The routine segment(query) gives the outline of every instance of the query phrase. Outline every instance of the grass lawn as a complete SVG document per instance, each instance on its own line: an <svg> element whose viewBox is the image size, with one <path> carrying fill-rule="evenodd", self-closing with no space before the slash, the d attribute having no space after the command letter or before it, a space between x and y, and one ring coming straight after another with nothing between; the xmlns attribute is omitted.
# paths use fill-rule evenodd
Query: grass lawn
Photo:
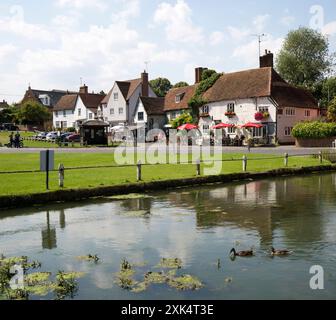
<svg viewBox="0 0 336 320"><path fill-rule="evenodd" d="M103 168L86 170L82 169L78 170L70 170L65 172L65 189L82 188L123 184L136 182L136 166L129 167ZM45 173L36 173L12 174L0 174L0 195L31 194L29 193L45 192ZM162 180L195 177L196 175L196 168L195 164L159 164L157 165L143 166L142 173L144 181ZM63 163L65 168L74 167L115 165L113 154L87 154L83 153L77 154L56 153L55 158L55 165L57 168L59 163ZM39 170L39 154L0 154L0 172L27 170ZM248 172L259 172L284 167L284 160L275 156L255 155L249 154ZM298 167L319 165L319 160L312 157L294 157L289 159L289 167ZM219 162L215 165L223 165L220 169L220 173L231 173L242 172L242 161L229 162ZM53 171L50 175L50 186L51 190L58 190L58 173ZM229 160L242 158L243 154L232 154L228 155L222 154L222 159ZM202 174L209 165L205 162L202 166ZM273 159L265 160L257 160L265 157ZM326 160L323 164L330 164Z"/></svg>

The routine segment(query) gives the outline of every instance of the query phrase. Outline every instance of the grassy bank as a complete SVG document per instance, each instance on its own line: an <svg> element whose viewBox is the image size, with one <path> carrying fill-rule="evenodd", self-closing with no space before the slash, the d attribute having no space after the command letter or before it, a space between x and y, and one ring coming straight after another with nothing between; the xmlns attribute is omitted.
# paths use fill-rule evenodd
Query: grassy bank
<svg viewBox="0 0 336 320"><path fill-rule="evenodd" d="M136 166L124 167L70 170L65 172L65 190L69 189L90 188L128 184L136 182ZM35 173L11 174L0 174L0 196L9 195L21 195L45 192L45 173ZM142 173L144 182L191 178L196 176L196 169L195 164L163 164L143 166ZM68 154L56 153L55 164L63 163L66 168L73 167L102 166L107 166L116 165L113 154ZM39 154L0 154L0 172L28 170L39 170ZM284 167L284 160L278 156L270 156L249 154L248 172L260 172L282 168ZM289 160L289 168L297 168L319 165L319 160L312 157L291 157ZM242 161L236 161L220 162L215 165L223 164L220 171L221 174L239 173L242 172ZM58 172L51 172L50 177L50 190L53 191L59 190L58 183ZM241 159L243 155L240 154L221 155L222 160ZM204 174L204 170L209 168L209 164L205 163L202 166L202 174ZM269 158L266 160L259 160L266 157ZM329 164L329 162L324 162L324 164ZM209 159L203 158L205 161Z"/></svg>

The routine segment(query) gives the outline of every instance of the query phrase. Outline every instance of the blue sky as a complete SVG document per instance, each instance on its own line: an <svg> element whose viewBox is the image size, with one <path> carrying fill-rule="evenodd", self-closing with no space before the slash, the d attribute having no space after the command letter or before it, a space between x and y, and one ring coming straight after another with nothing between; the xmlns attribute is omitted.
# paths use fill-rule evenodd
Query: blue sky
<svg viewBox="0 0 336 320"><path fill-rule="evenodd" d="M19 100L30 82L33 88L78 90L81 77L91 90L100 91L108 91L115 80L136 79L145 67L145 61L149 61L148 70L151 78L162 76L169 78L174 83L182 80L193 82L195 66L205 66L226 72L257 67L258 59L258 50L257 39L252 34L267 33L262 46L262 50L267 48L277 54L288 31L303 26L310 26L320 30L329 37L332 51L336 51L336 1L284 0L280 2L271 1L183 0L48 0L14 1L2 0L0 4L0 100L5 99L10 102Z"/></svg>

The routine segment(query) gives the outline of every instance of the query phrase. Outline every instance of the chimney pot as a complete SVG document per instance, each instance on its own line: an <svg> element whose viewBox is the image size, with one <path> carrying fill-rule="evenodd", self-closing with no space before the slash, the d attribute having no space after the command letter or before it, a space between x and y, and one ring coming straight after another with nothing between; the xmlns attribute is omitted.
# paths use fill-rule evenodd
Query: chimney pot
<svg viewBox="0 0 336 320"><path fill-rule="evenodd" d="M273 53L270 52L272 51L265 50L265 55L260 57L260 68L264 68L269 67L273 68L274 66L274 57Z"/></svg>
<svg viewBox="0 0 336 320"><path fill-rule="evenodd" d="M200 83L202 80L202 75L205 70L207 70L207 68L199 67L195 69L195 84Z"/></svg>

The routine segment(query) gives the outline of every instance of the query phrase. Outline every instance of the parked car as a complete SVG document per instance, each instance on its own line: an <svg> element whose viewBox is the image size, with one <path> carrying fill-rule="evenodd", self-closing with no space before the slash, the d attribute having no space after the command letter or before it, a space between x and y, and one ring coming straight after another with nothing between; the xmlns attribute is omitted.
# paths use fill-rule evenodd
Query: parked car
<svg viewBox="0 0 336 320"><path fill-rule="evenodd" d="M52 141L56 140L56 139L58 136L58 132L51 132L47 134L46 137L46 141Z"/></svg>
<svg viewBox="0 0 336 320"><path fill-rule="evenodd" d="M81 137L80 134L73 134L71 135L67 137L66 136L66 141L69 142L79 142L81 141Z"/></svg>
<svg viewBox="0 0 336 320"><path fill-rule="evenodd" d="M2 130L9 131L19 131L19 127L15 125L12 123L6 123L2 124Z"/></svg>
<svg viewBox="0 0 336 320"><path fill-rule="evenodd" d="M60 141L63 142L65 142L67 138L68 137L72 135L74 135L74 133L68 132L64 133L62 133L60 137Z"/></svg>
<svg viewBox="0 0 336 320"><path fill-rule="evenodd" d="M47 132L41 132L36 136L36 140L43 141L41 140L46 140Z"/></svg>

